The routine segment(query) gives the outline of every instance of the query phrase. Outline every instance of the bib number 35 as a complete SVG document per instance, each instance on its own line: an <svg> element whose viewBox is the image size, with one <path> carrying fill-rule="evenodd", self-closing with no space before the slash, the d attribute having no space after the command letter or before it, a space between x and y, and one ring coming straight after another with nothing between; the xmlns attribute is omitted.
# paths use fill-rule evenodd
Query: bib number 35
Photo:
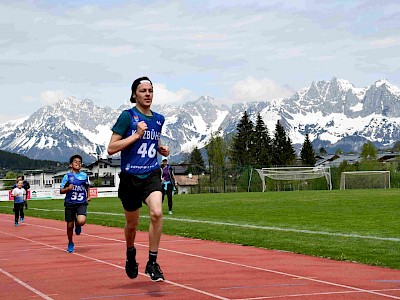
<svg viewBox="0 0 400 300"><path fill-rule="evenodd" d="M71 200L76 201L82 201L84 199L85 195L84 193L72 192L71 199Z"/></svg>

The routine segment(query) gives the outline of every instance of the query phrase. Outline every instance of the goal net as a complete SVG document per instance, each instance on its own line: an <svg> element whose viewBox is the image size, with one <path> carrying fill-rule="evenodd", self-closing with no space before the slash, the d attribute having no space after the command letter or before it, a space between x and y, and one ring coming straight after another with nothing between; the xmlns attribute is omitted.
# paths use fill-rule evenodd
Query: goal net
<svg viewBox="0 0 400 300"><path fill-rule="evenodd" d="M331 175L330 168L325 166L320 166L316 167L280 167L268 168L256 169L262 180L263 193L266 189L266 179L268 178L272 180L281 181L297 181L304 182L308 180L318 178L325 177L327 184L328 189L331 190L332 188Z"/></svg>
<svg viewBox="0 0 400 300"><path fill-rule="evenodd" d="M341 190L348 189L362 189L385 188L390 188L390 171L355 171L351 172L341 172L340 188Z"/></svg>

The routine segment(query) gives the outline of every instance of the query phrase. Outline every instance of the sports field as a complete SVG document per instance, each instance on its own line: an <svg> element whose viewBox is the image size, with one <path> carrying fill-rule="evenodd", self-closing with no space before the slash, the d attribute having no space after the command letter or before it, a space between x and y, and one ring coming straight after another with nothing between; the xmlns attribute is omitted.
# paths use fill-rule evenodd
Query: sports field
<svg viewBox="0 0 400 300"><path fill-rule="evenodd" d="M396 269L400 269L400 189L377 189L373 190L294 191L286 192L204 194L182 195L174 195L174 215L165 214L163 233L171 235L226 242L263 248L281 250L321 257L350 261ZM89 206L87 223L118 227L124 227L124 217L119 198L97 198L92 200ZM30 216L52 219L63 220L64 216L63 200L38 200L29 202L29 210L26 210L26 219ZM149 219L147 209L143 207L139 230L147 231ZM0 203L0 213L10 214L12 220L12 201ZM166 202L163 210L167 212Z"/></svg>

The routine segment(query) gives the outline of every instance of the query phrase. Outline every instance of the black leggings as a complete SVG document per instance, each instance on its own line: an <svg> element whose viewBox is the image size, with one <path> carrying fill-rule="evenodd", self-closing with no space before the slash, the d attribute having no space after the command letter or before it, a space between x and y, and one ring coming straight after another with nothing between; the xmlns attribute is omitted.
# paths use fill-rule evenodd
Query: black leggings
<svg viewBox="0 0 400 300"><path fill-rule="evenodd" d="M24 218L24 203L14 203L15 220L16 223L18 223L20 217L23 218Z"/></svg>
<svg viewBox="0 0 400 300"><path fill-rule="evenodd" d="M169 211L172 211L173 202L172 201L173 189L173 185L169 183L168 185L167 183L167 190L162 189L162 201L164 201L165 194L166 196L167 194L168 204Z"/></svg>

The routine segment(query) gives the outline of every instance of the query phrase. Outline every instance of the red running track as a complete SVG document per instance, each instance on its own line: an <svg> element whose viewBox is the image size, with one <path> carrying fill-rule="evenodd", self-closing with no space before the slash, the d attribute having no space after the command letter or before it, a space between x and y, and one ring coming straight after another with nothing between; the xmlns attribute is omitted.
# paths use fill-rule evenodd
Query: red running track
<svg viewBox="0 0 400 300"><path fill-rule="evenodd" d="M159 252L159 262L166 278L166 282L152 282L144 273L144 268L148 255L148 238L146 232L138 232L136 240L137 256L140 272L138 278L132 280L127 277L124 270L125 248L123 229L88 224L84 226L82 234L74 237L75 253L66 253L67 240L65 222L28 217L19 227L15 227L12 215L0 214L0 299L175 299L241 299L245 300L274 299L315 300L330 299L400 299L400 271L345 262L341 262L278 251L274 251L236 245L163 235Z"/></svg>

